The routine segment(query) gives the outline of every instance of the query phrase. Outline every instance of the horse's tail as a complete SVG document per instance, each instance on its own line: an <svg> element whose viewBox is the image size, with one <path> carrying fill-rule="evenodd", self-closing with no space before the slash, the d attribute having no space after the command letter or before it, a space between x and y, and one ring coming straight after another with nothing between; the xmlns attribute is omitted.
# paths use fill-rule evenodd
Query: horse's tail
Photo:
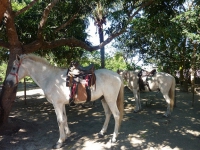
<svg viewBox="0 0 200 150"><path fill-rule="evenodd" d="M172 83L169 91L170 103L170 110L172 111L174 106L175 94L175 86L176 84L175 79L176 78L172 77Z"/></svg>
<svg viewBox="0 0 200 150"><path fill-rule="evenodd" d="M124 113L124 86L122 78L121 81L121 86L118 94L117 101L117 106L119 110L120 113L119 126L120 127L123 117Z"/></svg>

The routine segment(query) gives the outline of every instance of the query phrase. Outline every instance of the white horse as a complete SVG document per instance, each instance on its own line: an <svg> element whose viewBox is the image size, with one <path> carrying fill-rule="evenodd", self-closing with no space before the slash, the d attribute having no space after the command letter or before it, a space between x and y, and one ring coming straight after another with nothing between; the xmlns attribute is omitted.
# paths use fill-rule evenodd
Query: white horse
<svg viewBox="0 0 200 150"><path fill-rule="evenodd" d="M63 143L69 135L70 131L68 126L66 112L65 108L65 104L69 104L70 94L71 89L68 87L66 87L66 79L67 69L63 69L52 66L47 61L42 58L32 54L27 54L29 55L23 54L25 55L18 56L13 63L13 67L6 79L6 86L15 86L20 80L26 76L30 76L44 92L45 95L48 101L53 104L57 118L59 129L60 136L57 142L54 146L54 148L59 148L63 146ZM116 73L112 71L105 69L100 69L95 71L96 79L96 85L95 89L91 91L91 101L96 100L103 96L102 103L105 113L106 118L103 126L99 134L99 135L103 136L107 129L111 114L113 114L115 122L114 132L111 141L115 142L118 135L118 132L123 116L124 105L123 107L124 99L124 87L123 82L120 76Z"/></svg>
<svg viewBox="0 0 200 150"><path fill-rule="evenodd" d="M174 104L175 86L175 78L171 75L167 73L161 72L156 72L155 75L152 76L147 79L149 80L143 79L146 80L148 82L149 88L146 84L145 87L144 87L145 89L143 90L147 92L152 91L156 91L160 90L167 103L167 110L164 115L164 116L168 117L173 109ZM122 77L127 83L128 88L133 92L135 99L136 105L134 111L137 112L142 109L141 104L141 102L139 84L139 79L138 75L139 71L121 71L123 72L119 72Z"/></svg>

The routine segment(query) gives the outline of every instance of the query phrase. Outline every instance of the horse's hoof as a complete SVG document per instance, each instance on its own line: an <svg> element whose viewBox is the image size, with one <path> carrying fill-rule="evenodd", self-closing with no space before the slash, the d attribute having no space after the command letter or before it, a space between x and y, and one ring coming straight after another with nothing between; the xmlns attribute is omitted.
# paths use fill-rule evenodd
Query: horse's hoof
<svg viewBox="0 0 200 150"><path fill-rule="evenodd" d="M115 139L111 139L111 143L116 143L117 140L114 138Z"/></svg>
<svg viewBox="0 0 200 150"><path fill-rule="evenodd" d="M164 114L163 113L163 117L168 118L169 116L170 115Z"/></svg>
<svg viewBox="0 0 200 150"><path fill-rule="evenodd" d="M104 134L98 133L98 137L101 138L105 137L104 136Z"/></svg>
<svg viewBox="0 0 200 150"><path fill-rule="evenodd" d="M58 149L62 147L63 145L63 143L57 142L54 146L53 144L53 149Z"/></svg>
<svg viewBox="0 0 200 150"><path fill-rule="evenodd" d="M139 111L138 109L137 111L135 110L134 109L134 113L138 113Z"/></svg>

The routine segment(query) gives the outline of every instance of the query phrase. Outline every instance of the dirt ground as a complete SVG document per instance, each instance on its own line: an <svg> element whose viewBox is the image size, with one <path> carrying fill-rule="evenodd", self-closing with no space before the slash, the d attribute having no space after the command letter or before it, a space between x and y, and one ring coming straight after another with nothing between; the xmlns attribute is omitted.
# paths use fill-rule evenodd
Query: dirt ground
<svg viewBox="0 0 200 150"><path fill-rule="evenodd" d="M170 118L165 118L162 116L166 110L166 104L160 93L155 92L145 93L141 93L142 103L143 110L138 113L133 113L135 102L132 92L125 87L125 99L124 106L125 104L124 116L119 135L116 143L111 143L110 140L114 127L114 119L111 117L107 133L103 138L98 138L97 134L100 130L103 124L105 118L103 108L100 101L96 101L93 107L84 106L70 107L66 104L66 111L68 118L69 127L72 133L65 143L64 147L60 148L60 150L158 150L162 149L187 150L200 150L200 96L195 95L195 106L191 107L192 94L180 92L178 88L176 90L176 95L177 105ZM34 86L28 86L26 105L24 100L23 91L18 92L16 101L14 104L13 109L10 115L10 121L19 126L19 131L13 134L0 135L0 150L49 150L57 142L59 135L55 112L51 104L45 99L41 90Z"/></svg>

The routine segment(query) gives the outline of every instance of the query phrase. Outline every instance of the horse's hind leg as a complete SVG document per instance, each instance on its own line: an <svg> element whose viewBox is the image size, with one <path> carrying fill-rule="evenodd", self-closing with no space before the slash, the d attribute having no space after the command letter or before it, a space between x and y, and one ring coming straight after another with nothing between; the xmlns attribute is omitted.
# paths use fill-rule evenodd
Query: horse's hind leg
<svg viewBox="0 0 200 150"><path fill-rule="evenodd" d="M167 103L167 110L164 115L166 117L167 117L171 114L170 107L170 96L169 98L168 94L163 94L163 96L165 99Z"/></svg>
<svg viewBox="0 0 200 150"><path fill-rule="evenodd" d="M120 113L118 109L117 104L112 102L107 102L107 103L109 107L111 112L112 112L115 122L115 124L113 136L111 140L112 142L116 142L116 137L117 139L120 124L119 119L120 121Z"/></svg>
<svg viewBox="0 0 200 150"><path fill-rule="evenodd" d="M65 129L66 121L67 121L63 111L64 106L63 108L63 105L65 104L59 103L60 104L56 103L52 105L54 105L55 113L56 111L57 120L59 128L60 136L58 142L52 147L55 149L57 149L63 146L63 142L64 142L66 138Z"/></svg>
<svg viewBox="0 0 200 150"><path fill-rule="evenodd" d="M103 99L101 100L102 104L103 108L104 108L105 116L106 116L104 124L99 134L98 133L99 137L103 137L105 132L107 131L108 124L110 120L111 114L111 113L110 109L108 105L105 101L105 99Z"/></svg>

